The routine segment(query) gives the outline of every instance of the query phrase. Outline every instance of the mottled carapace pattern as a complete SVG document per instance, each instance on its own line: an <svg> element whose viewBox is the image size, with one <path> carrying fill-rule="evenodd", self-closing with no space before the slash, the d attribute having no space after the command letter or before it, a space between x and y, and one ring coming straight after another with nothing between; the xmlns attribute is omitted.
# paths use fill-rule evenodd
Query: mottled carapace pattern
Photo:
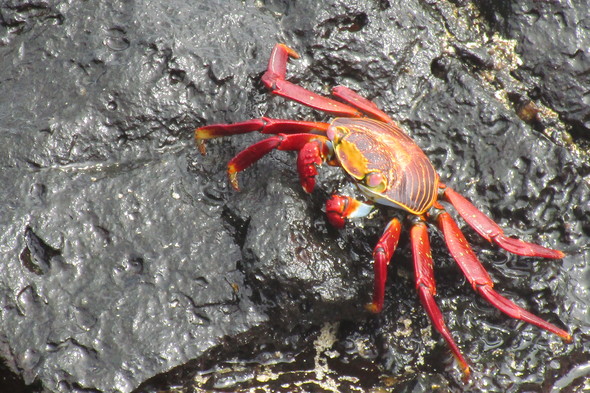
<svg viewBox="0 0 590 393"><path fill-rule="evenodd" d="M351 131L343 137L341 142L348 142L357 147L366 159L367 171L378 170L387 178L387 189L383 194L387 199L414 214L420 215L426 212L432 205L436 199L438 184L438 176L429 160L419 147L396 125L392 123L385 123L365 118L338 118L333 121L332 126L345 128ZM336 148L336 153L343 168L352 175L353 165L346 165L350 159L343 151Z"/></svg>

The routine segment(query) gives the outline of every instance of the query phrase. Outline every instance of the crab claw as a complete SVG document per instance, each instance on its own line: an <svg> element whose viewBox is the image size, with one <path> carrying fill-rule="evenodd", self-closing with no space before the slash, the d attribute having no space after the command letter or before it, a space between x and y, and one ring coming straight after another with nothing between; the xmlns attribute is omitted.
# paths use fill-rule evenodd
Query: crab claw
<svg viewBox="0 0 590 393"><path fill-rule="evenodd" d="M369 214L375 206L361 202L353 198L346 196L333 195L331 198L326 201L326 214L330 224L339 229L343 228L347 218L352 218L363 217Z"/></svg>
<svg viewBox="0 0 590 393"><path fill-rule="evenodd" d="M299 151L297 161L297 167L301 184L303 188L307 193L311 193L315 186L315 178L318 173L317 168L319 166L325 161L329 153L329 149L324 139L315 139L305 144Z"/></svg>
<svg viewBox="0 0 590 393"><path fill-rule="evenodd" d="M334 195L326 201L326 214L329 222L333 226L339 229L343 228L345 224L345 216L344 212L346 212L351 198Z"/></svg>

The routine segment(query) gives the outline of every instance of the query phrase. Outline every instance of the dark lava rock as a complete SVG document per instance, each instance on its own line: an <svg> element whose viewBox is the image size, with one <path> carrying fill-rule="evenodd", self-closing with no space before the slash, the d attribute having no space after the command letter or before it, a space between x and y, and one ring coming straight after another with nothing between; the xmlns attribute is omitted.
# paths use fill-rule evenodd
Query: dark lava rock
<svg viewBox="0 0 590 393"><path fill-rule="evenodd" d="M590 28L590 2L586 0L571 2L539 2L532 0L522 0L507 2L498 2L487 0L478 0L483 13L489 20L494 28L507 38L513 39L517 42L516 50L522 60L522 66L515 70L516 77L524 82L531 98L538 99L560 115L562 120L571 127L570 132L576 137L590 139L590 53L588 49L588 32Z"/></svg>
<svg viewBox="0 0 590 393"><path fill-rule="evenodd" d="M0 199L0 342L2 391L127 392L262 389L268 391L360 391L381 387L403 392L444 391L580 391L587 386L590 330L589 203L588 116L588 6L519 1L501 6L484 1L263 1L243 3L218 0L195 2L57 2L4 1L0 6ZM298 184L293 154L275 151L239 175L243 192L237 193L228 186L224 166L235 153L262 137L254 134L211 141L203 158L193 146L192 131L200 125L261 117L326 120L327 116L268 94L259 81L274 43L286 42L303 56L289 65L289 79L324 95L333 85L344 84L360 92L396 118L432 159L443 181L472 200L513 235L567 252L562 262L512 256L489 245L466 227L465 233L497 284L498 291L537 314L573 332L574 342L568 345L548 333L505 317L474 294L450 257L438 230L430 228L438 289L437 300L458 343L475 370L466 384L440 336L434 332L415 294L408 240L404 233L390 268L385 310L376 317L363 311L372 289L371 250L389 219L401 213L383 207L372 219L360 219L339 232L327 225L322 210L325 199L333 192L356 193L340 170L322 167L316 191L307 196Z"/></svg>

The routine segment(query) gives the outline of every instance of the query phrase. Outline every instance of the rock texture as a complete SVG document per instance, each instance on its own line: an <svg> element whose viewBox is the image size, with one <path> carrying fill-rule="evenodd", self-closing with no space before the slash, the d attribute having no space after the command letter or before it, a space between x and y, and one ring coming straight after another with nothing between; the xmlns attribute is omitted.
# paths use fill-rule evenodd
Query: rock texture
<svg viewBox="0 0 590 393"><path fill-rule="evenodd" d="M0 3L0 270L0 392L149 392L183 386L182 391L258 389L269 391L360 391L383 386L403 392L442 391L579 391L587 386L590 336L589 293L590 189L589 128L590 6L587 1L561 5L521 0L505 5L486 0L462 1L231 1L39 2L6 0ZM261 117L326 120L324 115L267 94L259 80L275 42L286 42L303 56L289 65L289 79L321 94L340 83L375 101L398 121L429 155L444 181L460 191L515 236L566 251L562 262L512 256L489 245L468 228L464 231L504 295L574 334L575 342L567 346L556 337L509 319L476 297L452 261L437 230L430 229L439 291L437 298L456 340L475 370L466 384L439 336L431 328L415 294L407 235L403 236L392 263L385 310L378 316L368 315L361 306L369 300L372 286L371 251L389 217L401 213L387 209L338 231L328 226L321 208L331 192L356 193L340 170L323 167L315 193L305 195L297 181L293 154L274 152L239 176L243 191L236 194L226 182L225 162L260 136L248 135L212 141L204 158L195 150L191 132L200 125Z"/></svg>

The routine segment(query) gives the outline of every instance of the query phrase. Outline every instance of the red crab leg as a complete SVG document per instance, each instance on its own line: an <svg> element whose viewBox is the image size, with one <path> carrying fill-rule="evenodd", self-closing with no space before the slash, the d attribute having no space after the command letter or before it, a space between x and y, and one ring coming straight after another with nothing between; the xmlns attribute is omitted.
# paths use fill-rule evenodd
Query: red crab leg
<svg viewBox="0 0 590 393"><path fill-rule="evenodd" d="M295 58L299 58L299 55L292 49L283 44L277 44L273 49L269 61L267 70L262 77L262 81L266 87L276 94L310 107L316 109L338 116L353 117L362 117L362 114L356 109L347 105L326 97L314 93L302 87L285 80L286 76L286 67L289 56Z"/></svg>
<svg viewBox="0 0 590 393"><path fill-rule="evenodd" d="M372 302L366 305L366 309L371 312L376 313L380 312L383 308L385 291L385 287L387 276L387 267L397 246L401 230L401 224L397 218L393 218L389 223L385 229L373 252L374 262L374 289Z"/></svg>
<svg viewBox="0 0 590 393"><path fill-rule="evenodd" d="M347 218L354 218L363 217L369 214L374 207L373 205L361 202L353 198L346 196L332 195L331 198L326 201L326 214L329 222L335 227L340 229L344 227Z"/></svg>
<svg viewBox="0 0 590 393"><path fill-rule="evenodd" d="M414 263L416 286L420 300L435 328L443 337L449 346L452 352L466 376L470 375L470 369L465 359L459 349L446 325L442 314L435 301L436 289L434 277L433 262L426 224L421 221L413 225L410 233Z"/></svg>
<svg viewBox="0 0 590 393"><path fill-rule="evenodd" d="M357 93L349 88L344 86L337 86L332 89L332 94L344 101L348 104L358 109L376 119L388 123L392 123L393 121L389 116L379 109L375 103L361 96Z"/></svg>
<svg viewBox="0 0 590 393"><path fill-rule="evenodd" d="M549 323L529 312L525 310L499 294L493 288L493 283L489 275L470 247L461 231L456 223L447 212L443 210L437 217L437 222L443 233L448 249L468 280L476 291L489 302L501 311L513 318L525 321L553 333L569 342L573 339L569 333Z"/></svg>
<svg viewBox="0 0 590 393"><path fill-rule="evenodd" d="M283 150L294 150L299 151L308 144L313 143L318 144L318 153L323 161L325 156L330 153L327 144L327 138L323 136L314 134L304 133L302 134L281 134L267 138L252 145L237 154L228 164L228 174L230 182L234 189L239 190L237 178L237 173L247 168L274 149ZM310 173L306 158L298 161L298 168L301 181L304 189L309 182L308 176L315 176L315 173Z"/></svg>
<svg viewBox="0 0 590 393"><path fill-rule="evenodd" d="M264 134L277 134L281 133L288 134L309 132L315 130L322 131L326 131L329 126L329 123L275 119L263 117L259 119L253 119L242 122L230 124L217 124L200 127L195 130L195 139L201 153L205 155L205 149L204 140L214 138L258 131Z"/></svg>
<svg viewBox="0 0 590 393"><path fill-rule="evenodd" d="M503 230L492 220L479 210L470 202L464 197L449 187L444 185L439 185L442 190L444 199L451 203L464 220L478 233L487 240L495 243L504 249L517 255L559 259L565 256L562 251L546 248L536 244L528 243L518 239L505 236Z"/></svg>

